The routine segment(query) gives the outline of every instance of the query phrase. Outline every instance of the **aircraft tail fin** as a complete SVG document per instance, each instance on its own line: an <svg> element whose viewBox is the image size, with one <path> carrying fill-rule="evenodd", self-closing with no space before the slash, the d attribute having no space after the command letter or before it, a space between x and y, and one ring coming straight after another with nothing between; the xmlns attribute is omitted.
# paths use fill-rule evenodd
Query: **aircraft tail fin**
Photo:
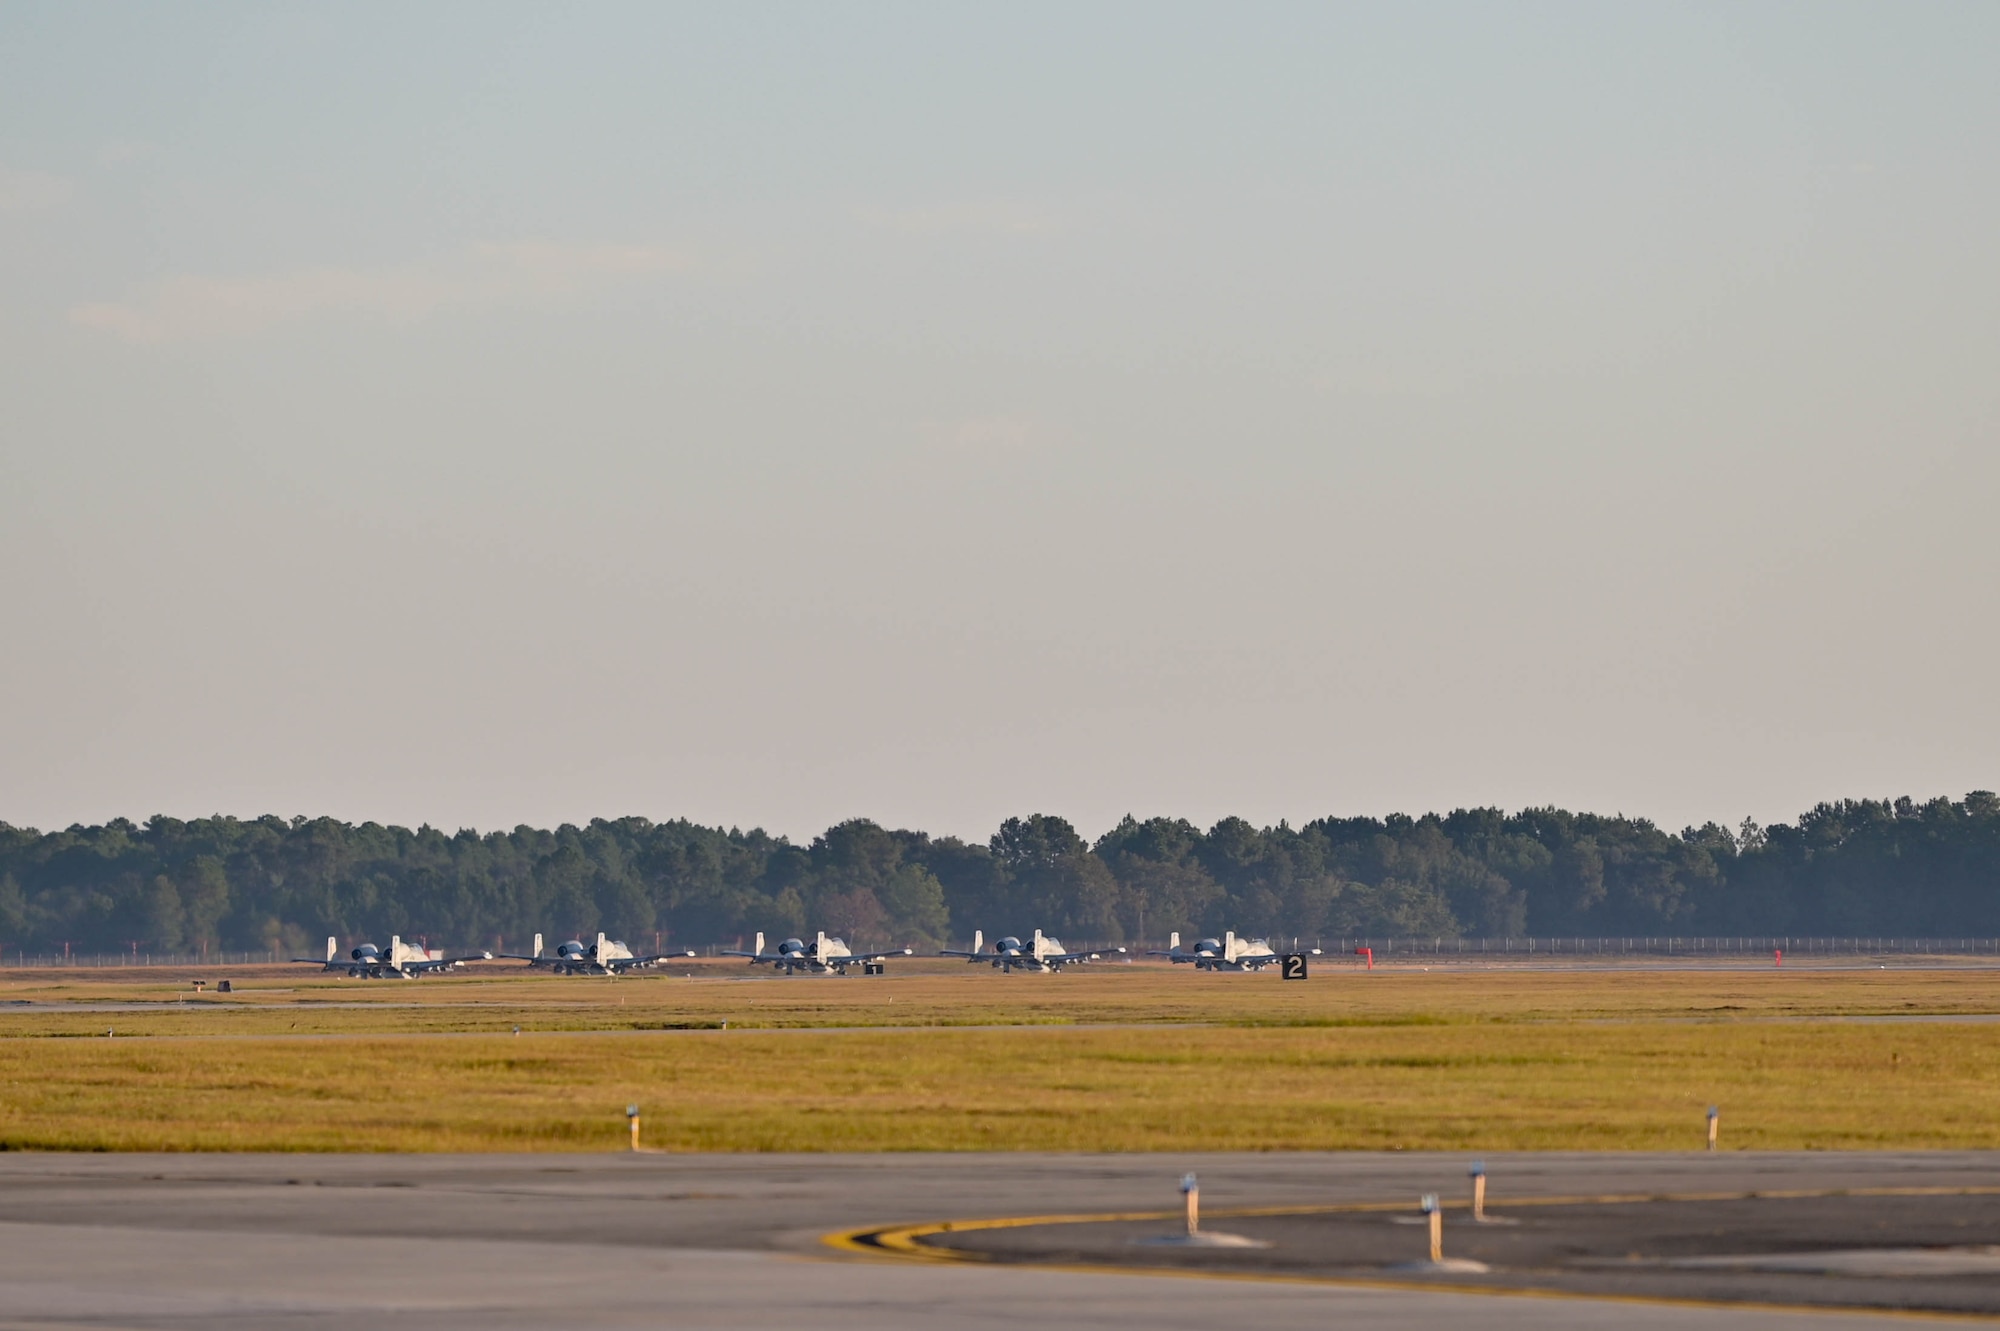
<svg viewBox="0 0 2000 1331"><path fill-rule="evenodd" d="M1225 932L1224 945L1224 960L1235 961L1237 954L1237 943L1236 936L1232 930Z"/></svg>
<svg viewBox="0 0 2000 1331"><path fill-rule="evenodd" d="M814 956L821 960L825 960L827 953L827 938L824 930L817 931Z"/></svg>
<svg viewBox="0 0 2000 1331"><path fill-rule="evenodd" d="M1170 943L1170 951L1178 951L1181 946L1180 936L1177 930L1170 933L1169 945Z"/></svg>
<svg viewBox="0 0 2000 1331"><path fill-rule="evenodd" d="M392 965L398 964L403 960L401 940L399 935L392 935L391 944L388 955L388 959Z"/></svg>
<svg viewBox="0 0 2000 1331"><path fill-rule="evenodd" d="M765 935L760 931L755 934L755 940L753 950L753 955L760 956L764 953L765 945Z"/></svg>
<svg viewBox="0 0 2000 1331"><path fill-rule="evenodd" d="M333 961L337 954L337 943L335 937L330 936L327 938L326 959L329 963Z"/></svg>
<svg viewBox="0 0 2000 1331"><path fill-rule="evenodd" d="M971 950L976 954L982 951L983 947L983 931L976 928Z"/></svg>
<svg viewBox="0 0 2000 1331"><path fill-rule="evenodd" d="M595 955L598 960L602 961L606 955L606 935L600 930L596 937L596 950Z"/></svg>
<svg viewBox="0 0 2000 1331"><path fill-rule="evenodd" d="M534 936L532 954L534 958L539 959L543 953L544 947L544 939L542 933L536 933Z"/></svg>

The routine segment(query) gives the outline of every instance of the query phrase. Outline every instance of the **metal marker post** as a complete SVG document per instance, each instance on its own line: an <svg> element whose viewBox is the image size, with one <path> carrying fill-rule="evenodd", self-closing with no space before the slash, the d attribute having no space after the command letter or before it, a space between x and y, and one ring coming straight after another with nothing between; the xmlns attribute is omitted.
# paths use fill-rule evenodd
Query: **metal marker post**
<svg viewBox="0 0 2000 1331"><path fill-rule="evenodd" d="M1483 1162L1475 1161L1470 1168L1470 1174L1472 1190L1472 1218L1475 1223L1485 1222L1484 1205L1486 1186L1486 1173Z"/></svg>
<svg viewBox="0 0 2000 1331"><path fill-rule="evenodd" d="M1197 1235L1198 1225L1199 1189L1196 1174L1191 1172L1184 1175L1180 1183L1180 1188L1185 1200L1185 1212L1186 1234L1191 1239Z"/></svg>
<svg viewBox="0 0 2000 1331"><path fill-rule="evenodd" d="M640 1122L639 1107L635 1104L631 1104L626 1111L630 1126L630 1149L634 1152L640 1151Z"/></svg>
<svg viewBox="0 0 2000 1331"><path fill-rule="evenodd" d="M1421 1206L1428 1220L1429 1242L1429 1259L1432 1264L1442 1263L1442 1216L1437 1194L1426 1194L1421 1199Z"/></svg>
<svg viewBox="0 0 2000 1331"><path fill-rule="evenodd" d="M1719 1107L1711 1105L1707 1113L1707 1150L1715 1152L1718 1148Z"/></svg>

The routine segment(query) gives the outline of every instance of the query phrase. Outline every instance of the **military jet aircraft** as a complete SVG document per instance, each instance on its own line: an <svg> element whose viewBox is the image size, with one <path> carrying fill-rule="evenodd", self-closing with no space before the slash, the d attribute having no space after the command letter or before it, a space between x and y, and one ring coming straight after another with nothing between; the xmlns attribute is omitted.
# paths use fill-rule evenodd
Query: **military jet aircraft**
<svg viewBox="0 0 2000 1331"><path fill-rule="evenodd" d="M1277 963L1280 959L1267 940L1245 940L1229 931L1220 940L1213 938L1201 939L1192 949L1182 950L1179 932L1170 934L1170 949L1166 951L1151 951L1148 955L1169 957L1175 964L1190 962L1199 970L1261 971L1264 967ZM1320 955L1320 948L1308 949L1310 955Z"/></svg>
<svg viewBox="0 0 2000 1331"><path fill-rule="evenodd" d="M984 961L1006 973L1016 969L1055 973L1067 965L1083 964L1101 959L1103 952L1070 953L1058 939L1046 936L1039 929L1034 932L1031 942L1025 944L1016 936L1007 936L995 941L991 951L983 950L983 931L976 931L970 951L944 950L938 955L965 958L971 965ZM1122 955L1127 949L1118 947L1110 950Z"/></svg>
<svg viewBox="0 0 2000 1331"><path fill-rule="evenodd" d="M697 954L690 949L635 957L627 943L609 939L600 930L594 944L587 945L575 939L562 943L550 954L544 954L543 934L535 934L532 955L500 954L501 958L527 961L532 968L546 966L555 974L590 975L620 975L629 970L650 968L665 960L692 958Z"/></svg>
<svg viewBox="0 0 2000 1331"><path fill-rule="evenodd" d="M801 970L822 973L834 970L844 976L850 965L878 966L887 957L912 955L911 948L858 954L852 952L844 940L829 937L821 930L811 944L796 937L781 941L775 953L765 953L765 934L757 932L753 951L725 950L720 955L748 958L751 964L769 963L788 974Z"/></svg>
<svg viewBox="0 0 2000 1331"><path fill-rule="evenodd" d="M367 942L352 949L345 960L338 956L337 939L328 937L325 959L293 958L294 963L322 964L325 971L346 970L350 977L411 979L456 968L469 961L494 959L491 952L480 952L451 957L434 950L404 944L399 936L393 936L386 952Z"/></svg>

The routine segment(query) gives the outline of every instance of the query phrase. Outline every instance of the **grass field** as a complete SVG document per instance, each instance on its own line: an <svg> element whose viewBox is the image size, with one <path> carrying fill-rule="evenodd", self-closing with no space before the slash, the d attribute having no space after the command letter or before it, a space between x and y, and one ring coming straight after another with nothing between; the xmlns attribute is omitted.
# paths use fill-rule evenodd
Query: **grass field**
<svg viewBox="0 0 2000 1331"><path fill-rule="evenodd" d="M625 1145L624 1105L641 1103L651 1146L715 1150L1031 1149L1696 1149L1709 1103L1722 1105L1725 1148L2000 1147L2000 1023L1820 1021L1814 1018L2000 1013L2000 970L1514 970L1326 967L1306 984L1133 965L1037 977L920 963L883 978L746 978L738 968L698 962L686 973L594 981L513 974L374 984L271 970L237 972L239 994L194 996L180 974L19 971L0 978L0 1145L11 1149L614 1150Z"/></svg>

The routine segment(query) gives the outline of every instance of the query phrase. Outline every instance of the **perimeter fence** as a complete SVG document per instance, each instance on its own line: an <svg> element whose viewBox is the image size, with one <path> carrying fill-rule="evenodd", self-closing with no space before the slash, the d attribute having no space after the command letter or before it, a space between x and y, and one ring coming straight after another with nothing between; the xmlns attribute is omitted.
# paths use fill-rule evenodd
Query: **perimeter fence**
<svg viewBox="0 0 2000 1331"><path fill-rule="evenodd" d="M0 968L28 967L41 968L115 968L134 966L177 967L204 967L267 965L290 961L290 954L270 951L212 950L206 953L156 953L135 951L102 953L27 953L9 946L0 946Z"/></svg>
<svg viewBox="0 0 2000 1331"><path fill-rule="evenodd" d="M1726 936L1655 936L1651 937L1539 937L1503 938L1397 937L1340 939L1331 944L1312 939L1311 944L1331 953L1372 953L1377 960L1398 955L1447 956L1672 956L1677 957L1797 955L1801 957L1882 955L1887 956L1940 955L1963 956L2000 955L2000 938L1952 937ZM1295 948L1309 940L1293 940Z"/></svg>

